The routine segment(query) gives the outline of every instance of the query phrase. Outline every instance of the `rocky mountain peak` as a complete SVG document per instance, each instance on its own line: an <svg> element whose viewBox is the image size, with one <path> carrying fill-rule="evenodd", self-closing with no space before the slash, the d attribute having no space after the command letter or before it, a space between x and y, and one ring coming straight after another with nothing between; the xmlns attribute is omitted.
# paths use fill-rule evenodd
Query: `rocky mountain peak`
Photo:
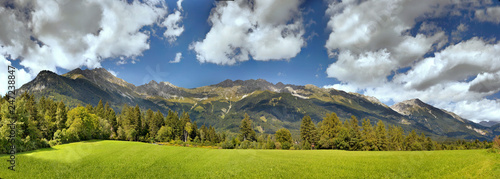
<svg viewBox="0 0 500 179"><path fill-rule="evenodd" d="M164 86L168 86L173 88L177 88L178 87L169 82L160 82L160 84Z"/></svg>
<svg viewBox="0 0 500 179"><path fill-rule="evenodd" d="M407 100L393 105L390 108L399 113L403 115L407 115L411 114L411 109L413 109L416 107L425 107L429 106L420 100L421 99L416 98L414 99Z"/></svg>
<svg viewBox="0 0 500 179"><path fill-rule="evenodd" d="M28 83L24 84L21 88L25 88L22 90L21 89L21 93L25 91L40 91L44 89L48 86L53 86L57 84L59 80L61 80L57 74L51 71L45 70L39 72L35 79Z"/></svg>
<svg viewBox="0 0 500 179"><path fill-rule="evenodd" d="M217 84L216 84L212 86L223 87L230 87L235 86L236 81L234 81L230 79L227 79L223 81Z"/></svg>
<svg viewBox="0 0 500 179"><path fill-rule="evenodd" d="M57 74L51 71L47 70L44 70L40 71L36 78L43 78L50 77L54 77L58 76Z"/></svg>

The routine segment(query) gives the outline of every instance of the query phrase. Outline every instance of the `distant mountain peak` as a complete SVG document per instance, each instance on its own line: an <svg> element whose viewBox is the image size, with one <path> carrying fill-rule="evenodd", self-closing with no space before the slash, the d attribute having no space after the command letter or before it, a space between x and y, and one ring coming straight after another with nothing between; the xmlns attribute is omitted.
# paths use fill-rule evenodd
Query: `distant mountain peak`
<svg viewBox="0 0 500 179"><path fill-rule="evenodd" d="M170 86L171 87L176 88L178 87L169 82L160 82L159 84L166 86Z"/></svg>
<svg viewBox="0 0 500 179"><path fill-rule="evenodd" d="M104 68L100 68L88 69L82 70L81 68L77 68L67 73L62 75L63 76L73 79L82 78L80 79L85 79L99 86L105 85L107 89L108 88L115 88L105 84L105 81L121 86L127 87L133 89L135 88L135 85L129 83L115 76L108 71Z"/></svg>
<svg viewBox="0 0 500 179"><path fill-rule="evenodd" d="M491 127L495 125L500 124L500 121L482 121L477 124L479 124L486 127Z"/></svg>
<svg viewBox="0 0 500 179"><path fill-rule="evenodd" d="M37 76L43 76L52 75L56 75L56 76L58 75L54 72L47 70L42 70L42 72L41 70Z"/></svg>
<svg viewBox="0 0 500 179"><path fill-rule="evenodd" d="M85 69L78 68L60 76L50 71L43 71L39 73L36 79L24 85L19 89L20 93L24 91L31 92L39 96L50 96L69 101L71 104L84 103L95 105L101 100L109 102L111 106L120 107L124 104L133 105L137 104L146 109L159 110L165 112L170 109L178 111L189 111L192 116L193 121L208 122L219 121L220 118L229 123L240 120L241 114L247 113L254 118L260 118L258 125L268 132L280 127L279 123L274 124L266 123L268 120L289 122L293 124L298 124L305 113L309 115L318 122L325 113L335 112L342 119L348 119L353 115L359 118L368 118L376 120L382 120L388 124L400 125L407 130L413 129L434 134L438 136L465 138L477 138L484 139L492 136L487 133L495 131L471 122L451 112L431 106L418 99L414 99L403 101L394 105L389 108L375 98L356 93L348 93L340 90L320 88L313 85L297 85L278 83L274 84L262 79L236 80L227 79L215 85L189 89L177 87L168 82L159 82L152 80L144 85L136 86L112 75L105 68ZM270 124L267 128L261 124Z"/></svg>
<svg viewBox="0 0 500 179"><path fill-rule="evenodd" d="M401 102L401 104L404 104L414 106L416 106L425 107L430 106L419 99L417 98L413 98L415 99L406 100Z"/></svg>
<svg viewBox="0 0 500 179"><path fill-rule="evenodd" d="M104 68L95 68L91 70L87 69L86 70L90 71L96 74L103 75L108 77L112 76L114 77L114 75L112 75L109 71Z"/></svg>
<svg viewBox="0 0 500 179"><path fill-rule="evenodd" d="M431 106L421 101L420 99L416 98L414 99L406 100L396 104L390 106L390 108L399 113L403 115L410 115L415 108L427 108Z"/></svg>

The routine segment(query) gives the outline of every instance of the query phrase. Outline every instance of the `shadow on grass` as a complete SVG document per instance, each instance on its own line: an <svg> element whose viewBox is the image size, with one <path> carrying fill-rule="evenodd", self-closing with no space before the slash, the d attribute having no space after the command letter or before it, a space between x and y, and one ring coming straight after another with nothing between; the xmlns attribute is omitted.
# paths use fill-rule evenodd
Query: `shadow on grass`
<svg viewBox="0 0 500 179"><path fill-rule="evenodd" d="M29 154L37 152L52 151L57 150L59 150L51 147L47 148L42 148L34 150L22 152L20 153L16 153L16 155ZM3 157L8 156L11 154L0 154L0 158Z"/></svg>
<svg viewBox="0 0 500 179"><path fill-rule="evenodd" d="M37 152L41 152L48 151L59 150L51 147L47 147L49 148L41 148L34 150L28 151L17 153L15 154L18 155L25 154L29 154ZM93 140L81 141L79 142L86 143L94 143L103 141L105 140L97 139L91 139ZM9 156L11 154L0 154L0 158L1 157ZM64 143L67 144L72 144L70 143ZM77 142L73 142L71 143L75 143ZM63 145L65 144L61 144L59 145Z"/></svg>
<svg viewBox="0 0 500 179"><path fill-rule="evenodd" d="M81 141L79 142L86 143L92 143L104 141L105 140L97 139L90 139L92 140Z"/></svg>

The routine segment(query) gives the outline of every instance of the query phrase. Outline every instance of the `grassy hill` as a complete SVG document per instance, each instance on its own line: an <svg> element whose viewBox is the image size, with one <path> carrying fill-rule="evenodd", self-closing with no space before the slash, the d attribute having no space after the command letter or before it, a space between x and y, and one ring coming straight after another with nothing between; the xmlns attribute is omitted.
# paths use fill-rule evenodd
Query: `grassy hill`
<svg viewBox="0 0 500 179"><path fill-rule="evenodd" d="M135 142L113 141L87 141L56 146L52 148L23 153L16 156L18 165L15 172L8 170L8 162L2 162L0 168L0 177L7 178L347 178L494 178L500 175L500 155L488 153L484 150L440 151L388 152L356 152L329 150L295 151L271 150L226 150L164 146ZM0 155L0 160L7 161L8 155Z"/></svg>

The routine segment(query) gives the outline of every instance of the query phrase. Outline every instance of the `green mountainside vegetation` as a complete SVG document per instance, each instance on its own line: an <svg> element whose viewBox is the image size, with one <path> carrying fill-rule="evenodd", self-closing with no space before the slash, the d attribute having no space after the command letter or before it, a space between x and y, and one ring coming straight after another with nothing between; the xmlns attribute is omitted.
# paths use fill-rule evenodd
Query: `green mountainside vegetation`
<svg viewBox="0 0 500 179"><path fill-rule="evenodd" d="M191 121L190 114L186 112L179 113L171 110L165 116L159 111L141 110L139 106L132 106L124 105L120 113L116 113L106 101L105 105L101 100L96 106L89 105L70 108L62 101L57 102L43 97L36 101L33 94L22 93L13 104L7 97L0 98L0 153L9 153L12 144L16 146L16 152L29 151L61 144L94 139L107 139L183 145L188 146L214 146L218 148L231 149L235 148L250 149L328 149L378 151L393 150L431 150L476 149L491 148L495 143L477 140L473 141L458 140L451 143L436 142L422 134L418 135L414 130L405 136L402 128L393 125L386 127L383 121L379 120L373 127L369 119L364 119L360 126L356 117L352 116L349 120L341 122L335 113L327 114L322 121L315 124L308 115L304 115L300 123L300 137L293 137L290 131L285 128L278 129L274 135L256 132L256 126L253 122L261 119L254 119L245 114L240 120L238 132L216 130L213 126L202 125L199 128L196 122ZM9 125L16 120L14 129ZM11 113L12 106L15 106L15 111ZM12 133L16 135L12 138Z"/></svg>
<svg viewBox="0 0 500 179"><path fill-rule="evenodd" d="M76 69L60 76L50 71L43 71L32 81L24 85L18 90L17 95L26 92L34 95L35 100L40 100L42 97L56 101L63 101L67 107L74 108L80 105L85 106L89 104L96 107L100 101L106 101L111 109L120 113L125 105L132 107L138 105L143 112L149 109L155 112L159 112L166 116L170 111L187 112L192 123L196 122L199 129L202 125L215 128L217 132L238 133L241 120L248 114L257 134L274 134L278 129L285 128L289 130L294 138L299 138L301 122L304 116L310 116L312 121L317 124L328 114L335 113L342 122L349 121L352 115L359 119L370 118L371 125L375 125L380 120L387 126L394 126L401 127L407 136L413 130L419 134L423 133L432 139L438 141L456 141L457 139L491 141L496 135L500 135L500 126L485 127L470 121L450 112L430 106L416 99L402 102L390 107L380 102L375 98L355 93L348 93L340 90L319 88L313 85L298 86L280 83L274 84L261 79L253 80L226 80L218 84L190 89L175 86L167 82L159 82L153 81L140 86L136 86L114 76L103 68L97 68L93 70L86 70Z"/></svg>

